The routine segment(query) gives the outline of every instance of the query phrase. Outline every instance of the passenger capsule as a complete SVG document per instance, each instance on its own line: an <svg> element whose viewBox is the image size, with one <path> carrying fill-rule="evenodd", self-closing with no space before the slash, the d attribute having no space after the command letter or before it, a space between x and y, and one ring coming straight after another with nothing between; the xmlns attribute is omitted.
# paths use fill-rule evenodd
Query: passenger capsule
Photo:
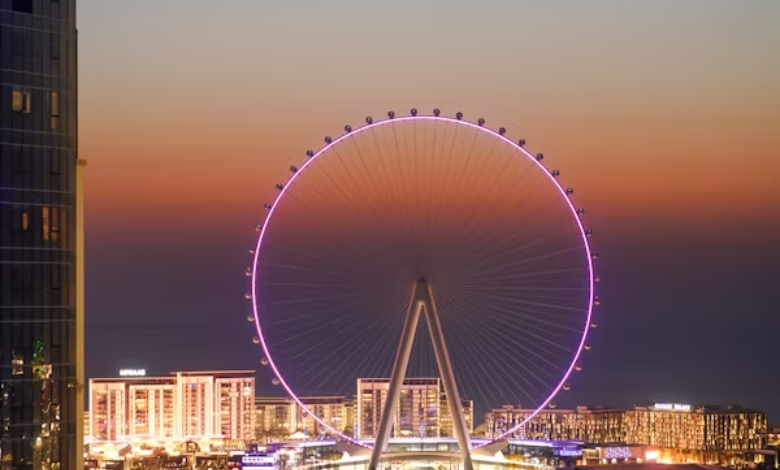
<svg viewBox="0 0 780 470"><path fill-rule="evenodd" d="M438 109L434 109L433 113L436 117L440 116L441 110L437 108Z"/></svg>
<svg viewBox="0 0 780 470"><path fill-rule="evenodd" d="M371 116L365 118L365 122L368 124L372 124L373 120Z"/></svg>
<svg viewBox="0 0 780 470"><path fill-rule="evenodd" d="M573 188L567 188L566 190L567 194L571 195L574 192Z"/></svg>
<svg viewBox="0 0 780 470"><path fill-rule="evenodd" d="M542 161L544 159L544 155L542 153L538 153L536 156L536 158L538 161Z"/></svg>
<svg viewBox="0 0 780 470"><path fill-rule="evenodd" d="M593 280L597 283L600 283L601 280L599 276L598 276Z"/></svg>
<svg viewBox="0 0 780 470"><path fill-rule="evenodd" d="M556 177L560 175L560 171L558 170L553 170L552 173L553 176Z"/></svg>
<svg viewBox="0 0 780 470"><path fill-rule="evenodd" d="M255 249L250 249L249 252L249 254L255 254L256 250L255 252Z"/></svg>
<svg viewBox="0 0 780 470"><path fill-rule="evenodd" d="M295 173L296 172L298 171L298 167L296 166L291 166L290 168L291 172Z"/></svg>
<svg viewBox="0 0 780 470"><path fill-rule="evenodd" d="M551 402L548 404L549 408L554 409L558 406L556 404L555 402Z"/></svg>
<svg viewBox="0 0 780 470"><path fill-rule="evenodd" d="M587 231L586 229L586 236L591 236L593 235L593 231L592 229L588 229Z"/></svg>
<svg viewBox="0 0 780 470"><path fill-rule="evenodd" d="M590 326L592 329L596 329L598 325L596 324L598 323L591 323Z"/></svg>
<svg viewBox="0 0 780 470"><path fill-rule="evenodd" d="M252 341L253 341L254 344L259 344L261 343L261 339L257 336L255 336Z"/></svg>
<svg viewBox="0 0 780 470"><path fill-rule="evenodd" d="M577 213L581 215L585 214L585 209L583 207L579 207L581 208L578 208Z"/></svg>
<svg viewBox="0 0 780 470"><path fill-rule="evenodd" d="M324 140L326 143L327 144L331 144L332 142L332 138L330 136L326 136L324 139Z"/></svg>
<svg viewBox="0 0 780 470"><path fill-rule="evenodd" d="M518 142L518 146L523 147L526 145L526 140L524 139L519 139Z"/></svg>
<svg viewBox="0 0 780 470"><path fill-rule="evenodd" d="M499 129L499 134L503 136L504 135L506 134L506 128L502 127L500 128Z"/></svg>
<svg viewBox="0 0 780 470"><path fill-rule="evenodd" d="M279 385L280 383L279 379L275 378L273 379L272 380L272 384L275 385Z"/></svg>
<svg viewBox="0 0 780 470"><path fill-rule="evenodd" d="M251 293L247 292L246 294L245 292L245 299L250 300L251 300L252 296Z"/></svg>
<svg viewBox="0 0 780 470"><path fill-rule="evenodd" d="M461 112L457 112L456 114L456 118L459 120L461 120L463 117L463 113Z"/></svg>
<svg viewBox="0 0 780 470"><path fill-rule="evenodd" d="M265 203L264 205L265 209L270 210L272 207L273 206L269 203Z"/></svg>
<svg viewBox="0 0 780 470"><path fill-rule="evenodd" d="M395 117L395 113L393 111L389 111L387 115L389 119L393 119Z"/></svg>
<svg viewBox="0 0 780 470"><path fill-rule="evenodd" d="M478 121L478 125L483 126L485 123L485 119L481 118L479 118Z"/></svg>
<svg viewBox="0 0 780 470"><path fill-rule="evenodd" d="M591 345L587 344L584 347L584 349L589 351L590 349L591 351Z"/></svg>
<svg viewBox="0 0 780 470"><path fill-rule="evenodd" d="M260 362L261 362L262 365L267 366L269 363L268 359L265 357L263 357Z"/></svg>
<svg viewBox="0 0 780 470"><path fill-rule="evenodd" d="M251 268L246 268L245 274L247 277L251 277L252 275L252 273Z"/></svg>
<svg viewBox="0 0 780 470"><path fill-rule="evenodd" d="M277 184L276 187L276 189L281 190L285 187L281 184Z"/></svg>
<svg viewBox="0 0 780 470"><path fill-rule="evenodd" d="M411 115L413 116L417 116L418 112L419 111L415 108L411 109Z"/></svg>
<svg viewBox="0 0 780 470"><path fill-rule="evenodd" d="M570 391L571 389L571 388L570 384L566 383L568 384L564 384L563 389L565 391Z"/></svg>
<svg viewBox="0 0 780 470"><path fill-rule="evenodd" d="M262 224L256 224L255 229L255 230L259 232L260 231L262 230Z"/></svg>
<svg viewBox="0 0 780 470"><path fill-rule="evenodd" d="M594 299L594 305L599 306L600 304L600 298L599 296L595 296Z"/></svg>
<svg viewBox="0 0 780 470"><path fill-rule="evenodd" d="M307 157L311 158L312 157L315 155L313 151L311 150L307 150L306 153Z"/></svg>
<svg viewBox="0 0 780 470"><path fill-rule="evenodd" d="M246 317L248 322L254 322L254 317L251 315L249 315Z"/></svg>
<svg viewBox="0 0 780 470"><path fill-rule="evenodd" d="M592 259L594 260L598 260L599 256L599 254L597 253L593 253L592 255Z"/></svg>
<svg viewBox="0 0 780 470"><path fill-rule="evenodd" d="M575 371L582 371L582 366L581 364L577 364L575 367Z"/></svg>

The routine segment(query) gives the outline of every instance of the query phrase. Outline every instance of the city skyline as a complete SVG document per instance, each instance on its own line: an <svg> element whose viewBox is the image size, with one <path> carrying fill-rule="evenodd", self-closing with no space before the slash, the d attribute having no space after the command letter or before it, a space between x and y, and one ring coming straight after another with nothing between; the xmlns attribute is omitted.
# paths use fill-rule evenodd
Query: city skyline
<svg viewBox="0 0 780 470"><path fill-rule="evenodd" d="M779 14L776 2L753 2L749 4L656 2L631 9L611 1L558 7L502 2L474 5L457 2L448 7L399 3L369 11L348 0L326 8L309 3L310 15L289 6L270 6L237 1L228 9L202 2L171 2L147 15L151 2L113 5L82 1L79 15L82 69L81 154L91 162L87 182L87 327L88 375L105 375L120 367L179 368L259 367L260 353L251 342L243 270L248 264L254 226L289 166L303 161L305 149L320 147L323 135L337 135L345 124L359 125L364 116L437 107L501 126L555 163L588 209L602 261L602 313L583 372L572 381L571 401L629 405L624 401L741 402L780 416L777 379L766 372L771 354L771 334L780 324L771 309L778 301L774 265L779 258L778 193L769 189L780 174L774 155L780 118L777 111L780 64L770 45L780 40L769 19ZM260 372L258 388L273 390L268 370ZM148 31L144 38L127 31L127 25ZM477 26L493 25L490 35L479 34ZM283 31L276 24L301 24Z"/></svg>

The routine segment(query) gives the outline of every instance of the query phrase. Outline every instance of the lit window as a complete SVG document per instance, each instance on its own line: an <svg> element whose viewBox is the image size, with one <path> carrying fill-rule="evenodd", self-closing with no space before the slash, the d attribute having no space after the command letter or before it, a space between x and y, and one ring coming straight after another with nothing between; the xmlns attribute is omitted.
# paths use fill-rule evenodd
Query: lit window
<svg viewBox="0 0 780 470"><path fill-rule="evenodd" d="M51 239L54 243L59 241L59 218L60 212L59 208L53 208L51 215Z"/></svg>
<svg viewBox="0 0 780 470"><path fill-rule="evenodd" d="M50 238L50 207L42 207L43 233L43 239L47 242Z"/></svg>
<svg viewBox="0 0 780 470"><path fill-rule="evenodd" d="M29 114L31 111L31 93L28 91L24 91L19 89L15 89L12 93L12 107L14 112Z"/></svg>
<svg viewBox="0 0 780 470"><path fill-rule="evenodd" d="M58 127L60 115L60 103L59 94L57 91L53 91L50 93L51 109L51 129L57 129Z"/></svg>
<svg viewBox="0 0 780 470"><path fill-rule="evenodd" d="M27 213L23 213L22 216L22 229L25 231L27 231L29 227L29 217Z"/></svg>

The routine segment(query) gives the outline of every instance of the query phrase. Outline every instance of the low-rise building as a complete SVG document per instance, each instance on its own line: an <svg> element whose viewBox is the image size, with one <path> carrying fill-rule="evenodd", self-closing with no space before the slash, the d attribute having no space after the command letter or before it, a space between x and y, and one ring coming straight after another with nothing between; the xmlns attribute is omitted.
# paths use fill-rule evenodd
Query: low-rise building
<svg viewBox="0 0 780 470"><path fill-rule="evenodd" d="M702 452L733 452L756 451L764 448L768 441L767 417L765 413L736 406L722 407L693 407L689 405L660 403L650 406L638 406L631 410L619 410L602 407L578 407L574 409L543 409L509 437L559 441L573 440L599 445L620 444L653 446L658 448ZM509 405L486 414L486 426L488 437L498 437L528 418L535 411Z"/></svg>

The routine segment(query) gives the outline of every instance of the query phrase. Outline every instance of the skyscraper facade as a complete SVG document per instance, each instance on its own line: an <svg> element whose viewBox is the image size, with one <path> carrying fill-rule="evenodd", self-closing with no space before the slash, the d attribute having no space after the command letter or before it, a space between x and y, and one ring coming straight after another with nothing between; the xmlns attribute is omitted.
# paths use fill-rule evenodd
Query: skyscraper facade
<svg viewBox="0 0 780 470"><path fill-rule="evenodd" d="M82 313L80 226L77 143L76 0L0 0L0 470L80 470L83 404L80 398L83 380L81 339Z"/></svg>

